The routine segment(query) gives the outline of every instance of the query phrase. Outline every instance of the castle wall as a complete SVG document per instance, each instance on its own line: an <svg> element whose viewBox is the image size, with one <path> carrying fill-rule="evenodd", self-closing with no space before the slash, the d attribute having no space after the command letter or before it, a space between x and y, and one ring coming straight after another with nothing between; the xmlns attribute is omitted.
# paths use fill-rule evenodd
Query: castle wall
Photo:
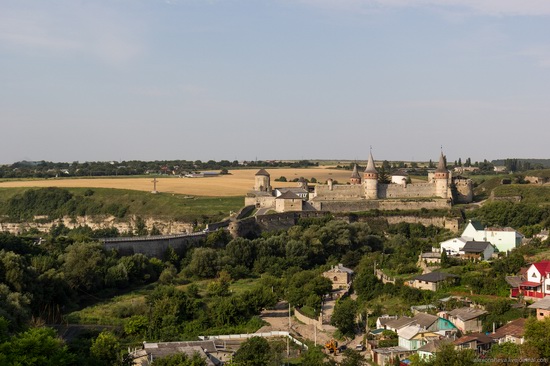
<svg viewBox="0 0 550 366"><path fill-rule="evenodd" d="M146 237L124 238L119 238L105 239L103 243L106 250L116 250L120 256L129 256L138 253L144 254L149 257L155 257L160 259L164 258L166 250L171 246L178 254L182 254L191 247L197 246L203 242L207 235L206 233L198 233L185 236L161 237Z"/></svg>
<svg viewBox="0 0 550 366"><path fill-rule="evenodd" d="M469 203L473 201L473 192L472 181L468 179L469 180L459 180L455 181L455 189L456 187L454 198L456 203Z"/></svg>
<svg viewBox="0 0 550 366"><path fill-rule="evenodd" d="M317 185L315 188L315 193L316 197L322 197L323 200L353 200L357 199L364 198L364 189L362 185L333 185L331 190L329 185Z"/></svg>
<svg viewBox="0 0 550 366"><path fill-rule="evenodd" d="M427 209L447 209L451 207L451 204L449 200L438 198L433 198L428 200L400 199L374 200L335 201L318 201L312 202L313 207L318 210L337 212L358 212L376 209L383 210L393 210L397 209L402 210L416 210L424 208Z"/></svg>
<svg viewBox="0 0 550 366"><path fill-rule="evenodd" d="M434 197L436 194L436 188L435 184L429 183L416 183L407 185L397 184L378 184L378 196L380 199L391 198L405 198Z"/></svg>
<svg viewBox="0 0 550 366"><path fill-rule="evenodd" d="M300 211L302 211L302 206L303 202L302 199L275 199L275 210L278 212Z"/></svg>
<svg viewBox="0 0 550 366"><path fill-rule="evenodd" d="M273 196L262 196L252 197L246 196L245 199L245 206L249 206L251 205L257 208L275 208L275 197Z"/></svg>

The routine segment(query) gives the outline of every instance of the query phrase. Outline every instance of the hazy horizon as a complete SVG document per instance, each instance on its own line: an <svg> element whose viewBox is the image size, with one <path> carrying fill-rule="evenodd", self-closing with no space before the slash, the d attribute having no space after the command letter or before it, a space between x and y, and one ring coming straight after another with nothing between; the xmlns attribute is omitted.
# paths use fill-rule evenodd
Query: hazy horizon
<svg viewBox="0 0 550 366"><path fill-rule="evenodd" d="M366 160L371 146L375 160L437 161L441 146L449 161L471 157L472 162L517 157L550 158L545 150L550 112L550 3L534 0L294 0L128 0L112 1L52 0L7 0L0 2L0 124L3 138L0 147L0 165L24 160L64 162L80 161L163 160Z"/></svg>

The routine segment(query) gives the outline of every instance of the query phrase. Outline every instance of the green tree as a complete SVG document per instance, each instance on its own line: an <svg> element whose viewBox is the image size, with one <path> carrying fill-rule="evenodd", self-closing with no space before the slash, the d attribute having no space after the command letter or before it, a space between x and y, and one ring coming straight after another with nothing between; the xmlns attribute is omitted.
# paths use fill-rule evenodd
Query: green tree
<svg viewBox="0 0 550 366"><path fill-rule="evenodd" d="M121 359L120 354L120 344L118 338L112 333L108 331L102 331L92 343L90 350L90 355L94 358L97 365L104 365L108 366L115 365Z"/></svg>
<svg viewBox="0 0 550 366"><path fill-rule="evenodd" d="M55 366L72 365L75 359L61 339L57 337L55 330L48 328L32 328L27 331L19 334L13 337L8 341L0 345L0 354L4 356L4 360L1 355L0 360L2 365L11 366Z"/></svg>
<svg viewBox="0 0 550 366"><path fill-rule="evenodd" d="M219 267L218 253L214 249L210 248L196 248L193 252L191 257L191 261L188 268L191 274L195 275L202 278L211 278L215 277L218 271Z"/></svg>
<svg viewBox="0 0 550 366"><path fill-rule="evenodd" d="M246 366L266 366L269 362L270 348L269 344L265 338L259 337L250 337L247 341L243 342L240 348L235 354L233 361L239 365Z"/></svg>
<svg viewBox="0 0 550 366"><path fill-rule="evenodd" d="M182 353L172 355L155 359L154 364L156 366L206 366L206 360L201 357L199 353L195 353L190 357Z"/></svg>
<svg viewBox="0 0 550 366"><path fill-rule="evenodd" d="M357 303L349 297L344 299L340 299L336 304L331 319L331 324L337 327L344 335L351 336L355 335L356 326L356 322L355 322L357 310Z"/></svg>
<svg viewBox="0 0 550 366"><path fill-rule="evenodd" d="M538 352L538 357L550 359L550 318L546 317L545 316L544 320L539 321L534 318L529 318L525 325L525 331L524 335L526 344L534 347Z"/></svg>
<svg viewBox="0 0 550 366"><path fill-rule="evenodd" d="M314 347L310 346L308 350L308 351L303 354L301 362L301 366L318 366L324 364L327 358L326 354L322 351L321 347Z"/></svg>
<svg viewBox="0 0 550 366"><path fill-rule="evenodd" d="M88 291L100 288L103 282L105 255L102 245L98 243L76 243L67 247L62 258L63 262L62 269L68 284L73 288L80 288Z"/></svg>
<svg viewBox="0 0 550 366"><path fill-rule="evenodd" d="M344 357L342 361L339 365L340 366L367 366L368 364L366 360L363 355L356 351L351 349L348 349L344 351Z"/></svg>

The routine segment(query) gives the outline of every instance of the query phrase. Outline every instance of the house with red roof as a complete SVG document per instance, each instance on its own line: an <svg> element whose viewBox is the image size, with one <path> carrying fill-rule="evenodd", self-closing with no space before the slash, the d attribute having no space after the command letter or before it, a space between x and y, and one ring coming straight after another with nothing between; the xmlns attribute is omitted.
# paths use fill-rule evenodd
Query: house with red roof
<svg viewBox="0 0 550 366"><path fill-rule="evenodd" d="M511 297L517 297L522 296L528 299L540 299L550 295L550 261L546 260L531 264L525 273L524 277L513 286L511 290Z"/></svg>

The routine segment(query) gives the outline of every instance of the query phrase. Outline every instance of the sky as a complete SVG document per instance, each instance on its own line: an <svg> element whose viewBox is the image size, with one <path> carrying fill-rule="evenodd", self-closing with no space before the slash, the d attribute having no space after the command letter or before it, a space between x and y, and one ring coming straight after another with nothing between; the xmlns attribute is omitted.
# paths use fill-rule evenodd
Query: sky
<svg viewBox="0 0 550 366"><path fill-rule="evenodd" d="M375 160L437 160L442 148L449 161L470 157L473 161L503 158L549 158L548 141L550 126L550 0L163 0L1 0L0 11L0 163L5 164L23 160L71 161L177 160L367 159L371 148Z"/></svg>

